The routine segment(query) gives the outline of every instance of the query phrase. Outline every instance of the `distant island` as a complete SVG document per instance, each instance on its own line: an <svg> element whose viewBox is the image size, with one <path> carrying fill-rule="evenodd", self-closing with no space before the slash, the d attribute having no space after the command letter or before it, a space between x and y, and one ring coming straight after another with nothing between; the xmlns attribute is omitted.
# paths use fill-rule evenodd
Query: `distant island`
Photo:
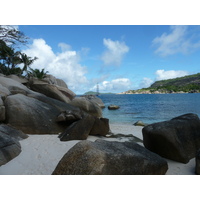
<svg viewBox="0 0 200 200"><path fill-rule="evenodd" d="M109 94L116 94L114 93L98 93L93 91L89 91L83 94L86 95L96 95Z"/></svg>
<svg viewBox="0 0 200 200"><path fill-rule="evenodd" d="M200 93L200 73L196 73L198 74L190 75L186 76L172 79L157 81L154 83L149 87L136 90L129 90L118 94L156 94L175 93Z"/></svg>

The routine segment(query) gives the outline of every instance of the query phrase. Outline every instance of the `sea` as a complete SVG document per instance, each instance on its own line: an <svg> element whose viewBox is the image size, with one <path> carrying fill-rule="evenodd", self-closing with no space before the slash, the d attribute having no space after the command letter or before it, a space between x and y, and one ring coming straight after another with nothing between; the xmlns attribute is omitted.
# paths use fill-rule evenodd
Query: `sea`
<svg viewBox="0 0 200 200"><path fill-rule="evenodd" d="M103 117L108 118L110 123L115 124L133 124L138 121L141 121L147 124L149 124L169 120L175 117L188 113L192 113L197 114L200 118L200 93L186 93L182 94L125 94L103 94L98 96L105 104L106 108L102 109ZM120 108L116 110L109 110L107 106L114 104L120 106Z"/></svg>

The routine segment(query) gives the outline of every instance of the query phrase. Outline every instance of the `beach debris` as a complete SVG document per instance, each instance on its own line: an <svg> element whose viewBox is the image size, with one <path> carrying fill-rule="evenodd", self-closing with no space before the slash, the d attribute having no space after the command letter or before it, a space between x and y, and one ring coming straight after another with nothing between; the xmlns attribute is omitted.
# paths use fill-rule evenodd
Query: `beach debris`
<svg viewBox="0 0 200 200"><path fill-rule="evenodd" d="M116 110L120 108L118 105L114 105L112 104L108 106L108 109L111 110Z"/></svg>
<svg viewBox="0 0 200 200"><path fill-rule="evenodd" d="M179 162L184 163L188 163L190 159L194 158L198 149L200 148L200 120L197 114L187 113L189 114L182 115L167 121L151 124L146 126L142 129L143 137L143 143L145 147L151 151L156 153L163 157Z"/></svg>
<svg viewBox="0 0 200 200"><path fill-rule="evenodd" d="M138 144L134 142L127 142L107 141L99 139L93 142L86 140L78 143L74 146L65 154L56 167L52 174L55 175L156 175L164 175L168 169L167 161L162 158L158 155L150 151Z"/></svg>

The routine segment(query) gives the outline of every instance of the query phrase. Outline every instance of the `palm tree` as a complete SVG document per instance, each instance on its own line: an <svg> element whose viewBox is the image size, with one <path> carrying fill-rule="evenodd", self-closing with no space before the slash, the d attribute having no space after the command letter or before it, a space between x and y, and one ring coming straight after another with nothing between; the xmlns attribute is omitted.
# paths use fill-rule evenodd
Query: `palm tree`
<svg viewBox="0 0 200 200"><path fill-rule="evenodd" d="M39 58L35 57L33 59L25 54L26 53L22 53L20 52L21 57L21 61L24 65L23 69L21 70L23 71L27 71L28 67L32 64L33 64L33 62Z"/></svg>
<svg viewBox="0 0 200 200"><path fill-rule="evenodd" d="M39 79L41 79L45 78L48 72L49 71L44 72L44 67L41 71L38 69L33 69L29 67L30 71L28 71L28 77L30 78L31 77L35 77Z"/></svg>

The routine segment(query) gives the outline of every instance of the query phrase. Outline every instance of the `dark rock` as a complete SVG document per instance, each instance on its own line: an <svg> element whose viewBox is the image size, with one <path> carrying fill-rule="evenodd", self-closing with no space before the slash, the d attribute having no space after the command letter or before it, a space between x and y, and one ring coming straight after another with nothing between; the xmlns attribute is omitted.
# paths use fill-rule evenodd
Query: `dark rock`
<svg viewBox="0 0 200 200"><path fill-rule="evenodd" d="M165 174L168 169L167 163L164 159L141 146L134 142L111 142L103 140L97 140L93 142L85 140L78 143L73 147L66 153L58 164L53 173L53 175L154 175L156 174L161 175Z"/></svg>
<svg viewBox="0 0 200 200"><path fill-rule="evenodd" d="M24 133L20 130L18 130L10 126L5 124L1 124L0 127L0 132L5 134L19 141L24 139L28 138L28 135Z"/></svg>
<svg viewBox="0 0 200 200"><path fill-rule="evenodd" d="M67 122L72 123L83 118L83 113L80 109L75 111L72 110L62 111L59 115L56 120L58 122Z"/></svg>
<svg viewBox="0 0 200 200"><path fill-rule="evenodd" d="M93 102L89 100L85 97L77 97L73 99L69 104L73 105L74 106L78 107L87 113L92 115L96 117L102 117L102 110L97 103Z"/></svg>
<svg viewBox="0 0 200 200"><path fill-rule="evenodd" d="M108 108L110 110L115 110L121 108L119 106L115 105L109 105Z"/></svg>
<svg viewBox="0 0 200 200"><path fill-rule="evenodd" d="M195 171L197 175L200 175L200 148L197 152L195 160L196 162Z"/></svg>
<svg viewBox="0 0 200 200"><path fill-rule="evenodd" d="M0 133L0 166L5 164L20 154L21 150L21 146L19 142L15 139L10 136L5 134L1 132Z"/></svg>
<svg viewBox="0 0 200 200"><path fill-rule="evenodd" d="M105 106L103 102L100 98L95 95L84 95L81 97L84 97L90 101L98 104L99 107L104 108L105 108Z"/></svg>
<svg viewBox="0 0 200 200"><path fill-rule="evenodd" d="M95 121L94 117L90 115L86 115L84 118L78 121L73 123L62 133L57 137L59 137L61 141L78 140L83 140L87 139L88 136L92 128Z"/></svg>
<svg viewBox="0 0 200 200"><path fill-rule="evenodd" d="M54 99L56 99L60 101L68 103L70 102L70 98L73 98L69 95L66 95L61 92L56 85L44 84L31 84L31 89L35 91L43 94ZM66 88L64 88L67 90L70 90Z"/></svg>
<svg viewBox="0 0 200 200"><path fill-rule="evenodd" d="M141 121L138 121L136 122L132 125L139 126L145 126L149 125Z"/></svg>
<svg viewBox="0 0 200 200"><path fill-rule="evenodd" d="M158 154L163 157L180 162L184 163L188 163L190 159L196 157L196 152L200 147L200 121L197 115L193 114L186 114L181 116L180 116L167 121L156 123L149 125L143 128L142 133L143 131L143 142L145 147L150 150Z"/></svg>
<svg viewBox="0 0 200 200"><path fill-rule="evenodd" d="M75 110L79 109L70 105L54 99L49 98L43 95L35 94L31 94L31 97L26 96L21 94L17 94L13 95L7 97L5 101L6 113L6 122L17 129L21 130L27 134L57 134L63 131L67 128L67 125L60 124L56 122L56 118L62 110Z"/></svg>
<svg viewBox="0 0 200 200"><path fill-rule="evenodd" d="M109 133L110 129L109 124L109 119L105 118L100 118L100 119L95 117L95 121L91 131L90 134L90 135L94 135L105 136Z"/></svg>

